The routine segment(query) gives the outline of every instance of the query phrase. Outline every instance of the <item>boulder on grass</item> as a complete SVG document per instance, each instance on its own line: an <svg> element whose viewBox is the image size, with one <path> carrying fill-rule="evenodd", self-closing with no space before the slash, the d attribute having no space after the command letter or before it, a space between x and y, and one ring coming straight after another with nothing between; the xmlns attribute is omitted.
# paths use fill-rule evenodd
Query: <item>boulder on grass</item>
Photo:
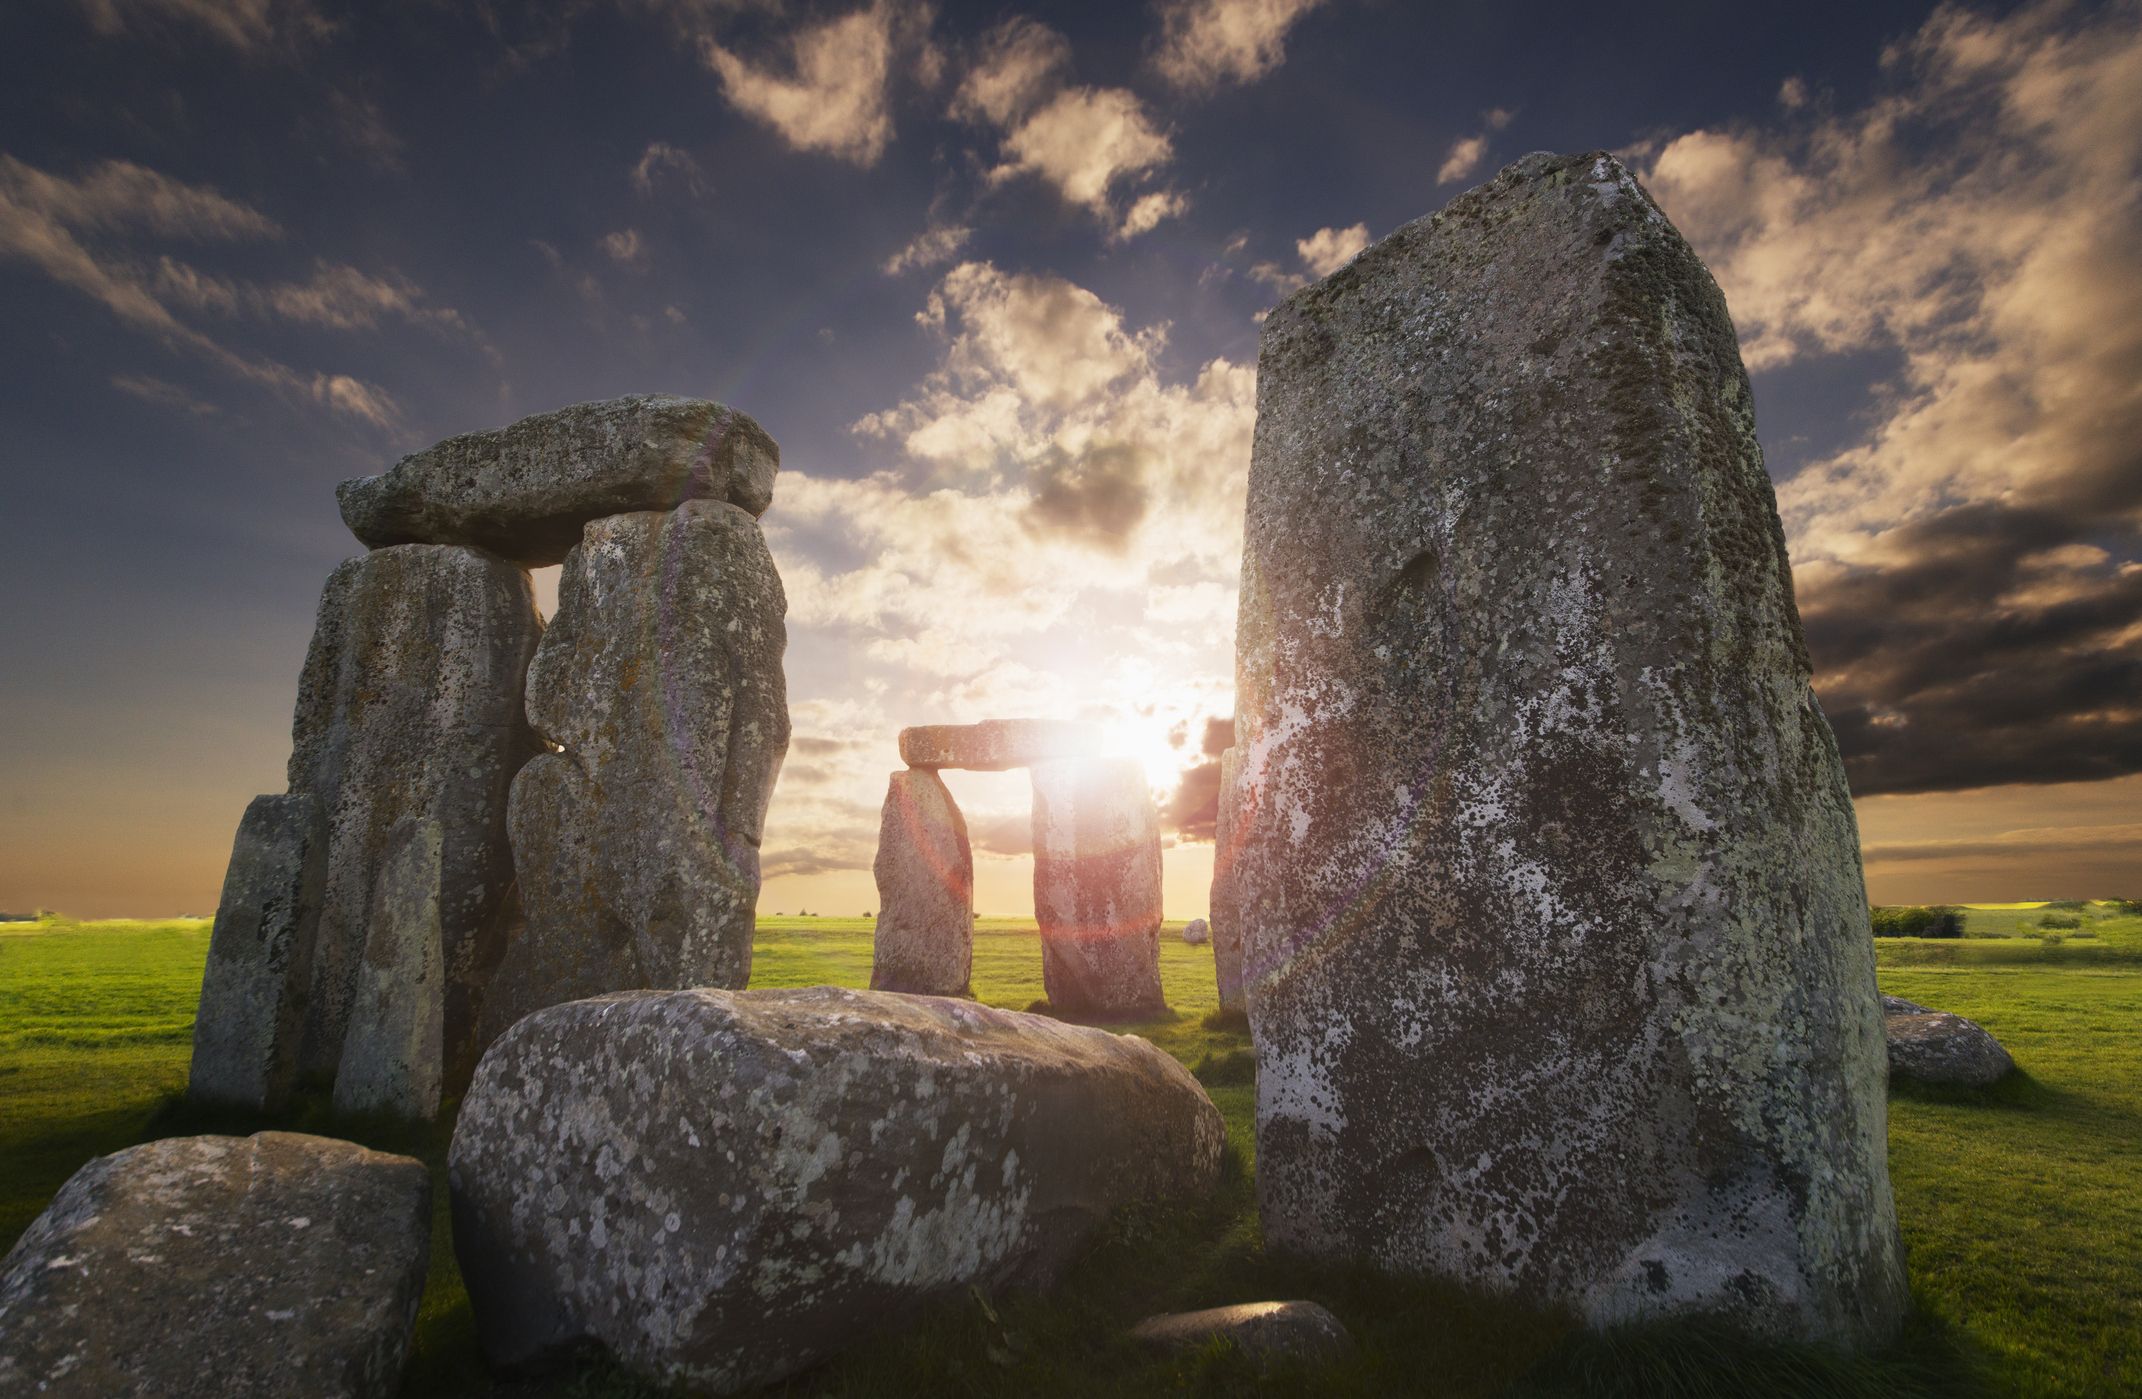
<svg viewBox="0 0 2142 1399"><path fill-rule="evenodd" d="M1885 995L1883 1001L1890 1078L1937 1086L1985 1087L1999 1080L2015 1069L2012 1057L1991 1033L1967 1018Z"/></svg>
<svg viewBox="0 0 2142 1399"><path fill-rule="evenodd" d="M1186 944L1196 946L1205 944L1211 940L1210 925L1207 919L1191 919L1181 930L1181 940Z"/></svg>
<svg viewBox="0 0 2142 1399"><path fill-rule="evenodd" d="M1225 1128L1204 1090L1175 1060L1141 1040L952 999L820 987L801 990L635 992L557 1006L524 1018L490 1049L461 1108L449 1156L455 1243L484 1351L495 1365L525 1369L593 1342L641 1378L698 1392L730 1393L790 1376L861 1335L965 1288L1049 1283L1121 1204L1202 1199L1217 1183Z"/></svg>
<svg viewBox="0 0 2142 1399"><path fill-rule="evenodd" d="M1216 1339L1226 1339L1249 1358L1266 1361L1284 1359L1315 1363L1342 1359L1354 1349L1351 1335L1329 1310L1309 1300L1240 1304L1192 1312L1154 1315L1141 1322L1130 1332L1132 1338L1154 1349L1164 1351L1199 1350Z"/></svg>
<svg viewBox="0 0 2142 1399"><path fill-rule="evenodd" d="M380 1399L397 1394L430 1256L430 1178L422 1162L320 1137L268 1131L248 1138L209 1136L154 1141L94 1160L76 1172L0 1264L0 1394L100 1399L121 1395L215 1399Z"/></svg>

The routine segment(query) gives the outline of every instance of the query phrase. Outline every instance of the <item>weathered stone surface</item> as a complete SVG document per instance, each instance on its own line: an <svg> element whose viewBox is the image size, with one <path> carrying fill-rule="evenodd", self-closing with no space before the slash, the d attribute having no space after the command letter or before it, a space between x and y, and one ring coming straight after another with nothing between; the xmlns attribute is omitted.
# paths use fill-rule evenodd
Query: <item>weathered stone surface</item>
<svg viewBox="0 0 2142 1399"><path fill-rule="evenodd" d="M1944 1086L1985 1087L1999 1080L2015 1069L2012 1057L1991 1033L1967 1018L1886 995L1881 998L1885 1022L1889 1073L1891 1078Z"/></svg>
<svg viewBox="0 0 2142 1399"><path fill-rule="evenodd" d="M881 820L880 840L873 868L880 904L875 929L871 989L934 995L966 996L970 990L973 917L973 860L964 818L941 778L934 771L911 769L891 774Z"/></svg>
<svg viewBox="0 0 2142 1399"><path fill-rule="evenodd" d="M325 1138L267 1131L248 1138L209 1136L159 1140L93 1160L75 1173L0 1264L0 1393L90 1399L116 1396L286 1399L290 1396L390 1396L397 1394L430 1255L430 1180L421 1162Z"/></svg>
<svg viewBox="0 0 2142 1399"><path fill-rule="evenodd" d="M559 605L528 675L527 712L538 730L565 750L535 758L514 783L509 817L527 922L492 983L487 1039L534 1009L609 991L640 988L743 985L748 981L764 818L790 733L783 668L785 596L756 521L734 505L696 500L667 513L622 514L591 523L561 575Z"/></svg>
<svg viewBox="0 0 2142 1399"><path fill-rule="evenodd" d="M1181 938L1184 943L1191 945L1203 945L1210 940L1210 925L1208 919L1193 919L1185 924L1181 932Z"/></svg>
<svg viewBox="0 0 2142 1399"><path fill-rule="evenodd" d="M689 500L731 503L759 517L770 505L779 464L778 446L758 424L741 412L708 401L665 395L638 395L572 406L523 419L504 428L463 434L404 458L386 473L344 482L336 491L344 522L371 548L408 543L471 544L532 567L559 563L581 540L583 527L592 520L630 512L667 511Z"/></svg>
<svg viewBox="0 0 2142 1399"><path fill-rule="evenodd" d="M1095 753L1101 740L1096 727L1079 721L1040 719L988 720L968 725L938 725L911 727L899 731L899 748L902 761L915 768L1002 771L1056 759L1071 758Z"/></svg>
<svg viewBox="0 0 2142 1399"><path fill-rule="evenodd" d="M403 821L389 840L387 858L372 903L371 923L333 1092L334 1109L342 1113L381 1113L414 1120L429 1120L438 1114L443 1086L444 1011L443 946L440 905L443 858L440 826L436 820Z"/></svg>
<svg viewBox="0 0 2142 1399"><path fill-rule="evenodd" d="M1166 1009L1158 971L1158 931L1162 919L1161 858L1157 813L1141 765L1133 759L1076 759L1036 764L1032 769L1035 914L1042 939L1045 990L1053 1010L1081 1018L1129 1020Z"/></svg>
<svg viewBox="0 0 2142 1399"><path fill-rule="evenodd" d="M212 931L195 1026L187 1096L200 1103L270 1112L284 1104L295 1081L326 863L326 831L317 800L303 794L258 796L249 804L239 827Z"/></svg>
<svg viewBox="0 0 2142 1399"><path fill-rule="evenodd" d="M1198 1196L1216 1185L1225 1132L1217 1110L1185 1069L1144 1041L951 999L819 987L802 990L633 992L551 1008L521 1021L489 1051L461 1110L449 1156L455 1242L485 1352L497 1365L528 1366L592 1340L637 1374L700 1392L730 1393L794 1373L871 1328L896 1322L916 1305L968 1288L1048 1283L1117 1205Z"/></svg>
<svg viewBox="0 0 2142 1399"><path fill-rule="evenodd" d="M1274 1251L1364 1261L1567 1305L1594 1323L1707 1310L1766 1334L1868 1343L1890 1335L1906 1303L1886 1156L1882 1037L1855 821L1836 745L1813 695L1783 540L1727 307L1701 263L1626 169L1598 154L1529 157L1278 306L1263 327L1238 636L1236 869L1258 1072L1258 1181L1265 1236Z"/></svg>
<svg viewBox="0 0 2142 1399"><path fill-rule="evenodd" d="M326 584L296 706L289 789L318 797L329 825L328 861L301 1064L305 1073L335 1074L371 920L372 903L395 826L407 819L438 821L444 855L439 908L444 947L446 1079L450 1090L466 1082L478 1051L477 1028L484 988L520 915L504 813L512 777L540 746L523 715L521 690L542 629L527 572L493 555L458 546L409 545L379 550L338 566Z"/></svg>
<svg viewBox="0 0 2142 1399"><path fill-rule="evenodd" d="M1235 877L1237 855L1236 836L1241 819L1238 806L1240 795L1240 747L1231 747L1222 751L1215 834L1215 862L1209 902L1217 988L1222 1011L1245 1011L1247 1004L1244 974L1241 900Z"/></svg>
<svg viewBox="0 0 2142 1399"><path fill-rule="evenodd" d="M1185 1313L1160 1314L1147 1318L1131 1330L1132 1338L1161 1351L1200 1350L1216 1338L1225 1338L1250 1358L1269 1360L1282 1358L1314 1363L1342 1359L1353 1350L1352 1337L1330 1310L1308 1300L1241 1304Z"/></svg>

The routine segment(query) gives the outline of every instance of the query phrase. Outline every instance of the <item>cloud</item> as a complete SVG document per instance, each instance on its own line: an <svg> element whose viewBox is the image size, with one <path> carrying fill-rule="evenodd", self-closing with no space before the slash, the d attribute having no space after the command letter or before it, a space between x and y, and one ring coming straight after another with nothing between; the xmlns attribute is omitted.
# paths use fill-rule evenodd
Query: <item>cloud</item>
<svg viewBox="0 0 2142 1399"><path fill-rule="evenodd" d="M1944 838L1928 840L1869 844L1863 852L1868 863L1891 863L1933 860L2030 858L2045 860L2098 853L2129 854L2142 846L2142 823L2026 828L1984 837Z"/></svg>
<svg viewBox="0 0 2142 1399"><path fill-rule="evenodd" d="M1487 136L1477 134L1454 140L1437 171L1436 178L1438 184L1447 184L1467 178L1479 168L1487 152L1488 145Z"/></svg>
<svg viewBox="0 0 2142 1399"><path fill-rule="evenodd" d="M1262 77L1283 62L1285 33L1304 15L1317 7L1321 0L1170 0L1161 11L1162 28L1153 62L1157 70L1171 83L1192 91L1206 91L1228 83L1246 83Z"/></svg>
<svg viewBox="0 0 2142 1399"><path fill-rule="evenodd" d="M958 119L1006 127L1038 105L1042 98L1060 87L1071 62L1070 44L1060 33L1026 17L1013 17L992 28L980 41L978 54L956 89L949 114Z"/></svg>
<svg viewBox="0 0 2142 1399"><path fill-rule="evenodd" d="M293 52L333 33L335 26L308 0L77 0L77 5L95 31L106 37L156 35L191 26L251 57L275 51Z"/></svg>
<svg viewBox="0 0 2142 1399"><path fill-rule="evenodd" d="M709 185L700 166L689 152L661 140L649 143L633 167L630 178L634 190L643 196L652 196L660 183L675 182L696 198L708 193Z"/></svg>
<svg viewBox="0 0 2142 1399"><path fill-rule="evenodd" d="M738 110L774 128L794 149L824 153L865 167L877 163L893 134L887 99L894 51L894 9L882 1L854 13L798 29L788 37L785 72L749 62L708 37L702 41L702 57L720 78L727 98Z"/></svg>
<svg viewBox="0 0 2142 1399"><path fill-rule="evenodd" d="M642 237L635 229L626 228L603 235L597 242L599 249L614 262L624 267L636 269L644 267L646 262L646 251Z"/></svg>
<svg viewBox="0 0 2142 1399"><path fill-rule="evenodd" d="M1693 131L1659 146L1644 177L1725 287L1750 367L1757 372L1851 353L1883 365L1860 441L1797 467L1778 487L1817 681L1859 794L2105 777L2142 770L2142 326L2142 9L2129 3L2091 12L2043 3L1997 17L1945 7L1884 54L1885 90L1856 112L1803 107L1780 128Z"/></svg>
<svg viewBox="0 0 2142 1399"><path fill-rule="evenodd" d="M388 123L380 106L368 96L335 89L328 94L326 108L336 136L350 150L354 152L377 172L390 175L403 173L405 168L402 156L404 144Z"/></svg>
<svg viewBox="0 0 2142 1399"><path fill-rule="evenodd" d="M1345 228L1325 227L1296 242L1296 253L1301 265L1300 271L1286 268L1275 262L1264 261L1253 264L1249 274L1284 296L1336 271L1365 249L1370 240L1366 224L1356 224Z"/></svg>
<svg viewBox="0 0 2142 1399"><path fill-rule="evenodd" d="M932 225L882 263L881 269L885 276L898 276L910 270L934 267L949 261L962 250L971 237L972 229L962 225Z"/></svg>
<svg viewBox="0 0 2142 1399"><path fill-rule="evenodd" d="M1189 199L1172 189L1154 191L1142 196L1133 203L1125 214L1114 235L1115 241L1126 241L1152 229L1167 218L1180 216L1189 209Z"/></svg>
<svg viewBox="0 0 2142 1399"><path fill-rule="evenodd" d="M222 412L217 405L198 398L181 387L150 375L138 374L122 374L110 377L111 385L122 392L148 403L181 411L194 416L213 416Z"/></svg>

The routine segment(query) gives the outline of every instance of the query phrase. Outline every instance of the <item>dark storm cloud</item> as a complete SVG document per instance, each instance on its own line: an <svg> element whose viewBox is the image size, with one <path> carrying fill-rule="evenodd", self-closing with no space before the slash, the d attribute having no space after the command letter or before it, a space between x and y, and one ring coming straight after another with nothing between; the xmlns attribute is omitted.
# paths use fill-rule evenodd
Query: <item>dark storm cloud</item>
<svg viewBox="0 0 2142 1399"><path fill-rule="evenodd" d="M1185 840L1208 841L1215 837L1220 774L1219 755L1232 745L1234 737L1234 720L1230 717L1208 717L1203 721L1198 752L1205 759L1184 770L1163 814L1164 824Z"/></svg>

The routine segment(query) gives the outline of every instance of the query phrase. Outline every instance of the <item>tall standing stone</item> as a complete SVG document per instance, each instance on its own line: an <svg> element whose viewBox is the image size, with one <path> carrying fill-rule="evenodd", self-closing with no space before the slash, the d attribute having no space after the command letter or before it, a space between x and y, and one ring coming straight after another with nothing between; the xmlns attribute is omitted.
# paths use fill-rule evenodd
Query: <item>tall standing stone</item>
<svg viewBox="0 0 2142 1399"><path fill-rule="evenodd" d="M1055 1011L1089 1019L1132 1019L1165 1010L1158 965L1158 933L1162 917L1161 856L1157 814L1141 765L1130 759L1068 759L1033 765L1034 900L1043 948L1044 989Z"/></svg>
<svg viewBox="0 0 2142 1399"><path fill-rule="evenodd" d="M590 522L561 575L559 606L527 677L528 714L540 733L563 748L530 762L512 788L510 822L528 923L493 982L487 1039L538 1008L609 991L644 988L743 987L749 978L764 819L790 733L783 668L785 595L757 523L743 508L695 500L667 513L637 512Z"/></svg>
<svg viewBox="0 0 2142 1399"><path fill-rule="evenodd" d="M1240 748L1230 747L1220 754L1220 777L1215 834L1215 865L1210 897L1210 934L1214 952L1216 981L1221 1011L1242 1011L1246 1009L1240 900L1235 876L1240 766Z"/></svg>
<svg viewBox="0 0 2142 1399"><path fill-rule="evenodd" d="M974 862L963 815L936 771L911 769L891 773L881 819L881 833L873 869L880 902L875 927L871 989L919 994L965 996L971 991Z"/></svg>
<svg viewBox="0 0 2142 1399"><path fill-rule="evenodd" d="M1883 1042L1853 811L1834 739L1814 697L1781 531L1727 307L1700 261L1623 167L1596 155L1529 157L1279 306L1264 326L1238 637L1239 826L1235 840L1258 1075L1258 1181L1265 1236L1275 1249L1446 1277L1571 1307L1594 1323L1711 1310L1760 1333L1868 1344L1891 1333L1906 1303L1884 1141Z"/></svg>
<svg viewBox="0 0 2142 1399"><path fill-rule="evenodd" d="M326 833L318 802L308 794L258 796L249 804L239 827L213 927L197 1013L187 1095L198 1103L267 1112L283 1106L295 1081L326 865Z"/></svg>
<svg viewBox="0 0 2142 1399"><path fill-rule="evenodd" d="M333 1093L334 1106L339 1113L380 1113L412 1120L430 1120L438 1114L443 1086L444 1008L443 951L440 898L443 869L441 831L437 820L401 822L390 840L388 856L372 904L371 922Z"/></svg>
<svg viewBox="0 0 2142 1399"><path fill-rule="evenodd" d="M406 819L437 821L443 849L439 903L445 978L444 1023L446 1075L450 1086L465 1083L479 1049L476 1032L483 991L519 916L504 812L512 778L540 747L522 712L523 681L542 630L527 572L480 550L459 546L409 545L380 549L338 566L326 584L297 702L289 776L291 792L316 796L327 816L329 854L301 1063L306 1073L335 1074L392 832Z"/></svg>

